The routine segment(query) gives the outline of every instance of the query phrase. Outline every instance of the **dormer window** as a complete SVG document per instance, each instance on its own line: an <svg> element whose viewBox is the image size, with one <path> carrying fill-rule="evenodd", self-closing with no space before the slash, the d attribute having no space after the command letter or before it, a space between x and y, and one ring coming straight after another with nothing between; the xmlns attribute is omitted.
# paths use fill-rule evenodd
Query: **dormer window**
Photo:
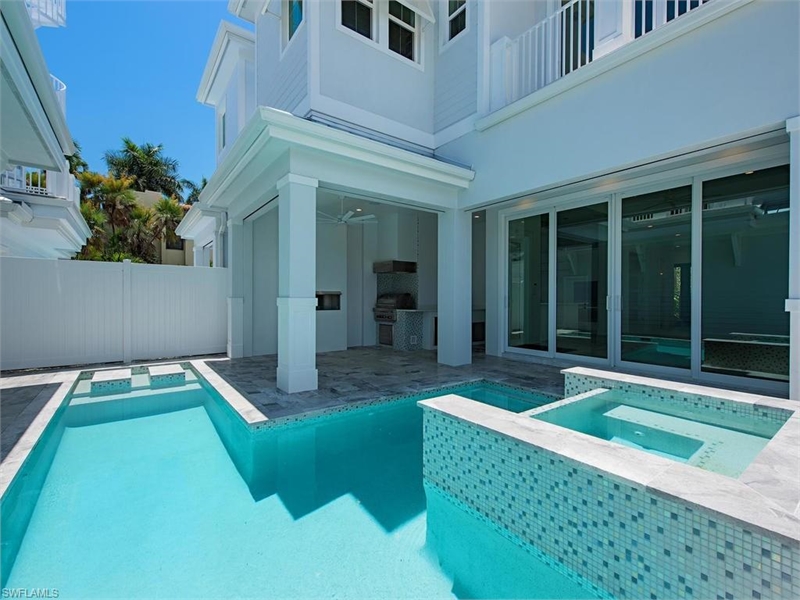
<svg viewBox="0 0 800 600"><path fill-rule="evenodd" d="M373 4L372 0L343 0L341 3L341 21L343 26L369 39L374 39L372 23L373 19Z"/></svg>
<svg viewBox="0 0 800 600"><path fill-rule="evenodd" d="M447 28L448 34L447 41L454 39L459 34L466 29L466 10L467 12L466 0L449 0L448 5L448 19Z"/></svg>
<svg viewBox="0 0 800 600"><path fill-rule="evenodd" d="M416 15L412 10L395 0L390 0L389 5L389 28L388 45L390 50L412 61L416 60L415 56L416 52L415 48L416 44Z"/></svg>
<svg viewBox="0 0 800 600"><path fill-rule="evenodd" d="M303 18L303 0L287 0L287 15L288 31L287 42L292 39L293 36L302 22Z"/></svg>

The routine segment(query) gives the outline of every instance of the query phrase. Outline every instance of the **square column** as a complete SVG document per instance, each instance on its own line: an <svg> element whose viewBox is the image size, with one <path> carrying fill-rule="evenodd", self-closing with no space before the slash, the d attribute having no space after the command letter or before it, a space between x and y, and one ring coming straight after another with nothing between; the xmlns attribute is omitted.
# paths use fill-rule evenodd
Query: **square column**
<svg viewBox="0 0 800 600"><path fill-rule="evenodd" d="M193 266L197 267L200 266L208 266L203 262L204 252L204 247L195 245L193 248Z"/></svg>
<svg viewBox="0 0 800 600"><path fill-rule="evenodd" d="M316 346L316 193L318 180L292 174L288 174L278 182L278 226L279 246L278 257L279 267L278 300L278 352L277 387L288 393L293 393L317 389Z"/></svg>
<svg viewBox="0 0 800 600"><path fill-rule="evenodd" d="M228 239L229 237L227 264L229 265L228 274L228 327L227 354L229 358L239 358L243 357L244 317L244 275L245 271L244 240L244 230L242 220L228 222Z"/></svg>
<svg viewBox="0 0 800 600"><path fill-rule="evenodd" d="M786 301L786 309L790 314L790 359L789 363L790 379L790 387L789 398L793 400L800 400L800 115L786 121L786 129L790 138L790 170L789 253L789 297Z"/></svg>
<svg viewBox="0 0 800 600"><path fill-rule="evenodd" d="M469 213L455 209L438 214L438 363L454 366L470 364L472 357L472 224L472 217Z"/></svg>

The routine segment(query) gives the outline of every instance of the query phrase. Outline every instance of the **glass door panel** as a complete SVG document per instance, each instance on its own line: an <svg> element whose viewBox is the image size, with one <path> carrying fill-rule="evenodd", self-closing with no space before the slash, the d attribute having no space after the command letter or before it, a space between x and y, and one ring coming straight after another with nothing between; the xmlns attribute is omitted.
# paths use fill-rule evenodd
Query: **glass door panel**
<svg viewBox="0 0 800 600"><path fill-rule="evenodd" d="M678 188L622 199L621 247L621 302L620 325L621 331L620 358L625 361L691 369L691 219L692 187L686 186Z"/></svg>
<svg viewBox="0 0 800 600"><path fill-rule="evenodd" d="M556 273L556 352L603 358L608 357L608 317L606 307L608 291L608 202L557 212Z"/></svg>
<svg viewBox="0 0 800 600"><path fill-rule="evenodd" d="M508 263L509 267L508 279L509 283L508 306L508 345L512 347L548 351L548 308L549 214L535 216L509 221Z"/></svg>
<svg viewBox="0 0 800 600"><path fill-rule="evenodd" d="M789 316L784 305L788 292L789 246L789 166L783 166L705 182L703 186L702 251L702 371L707 372L784 381L789 380Z"/></svg>

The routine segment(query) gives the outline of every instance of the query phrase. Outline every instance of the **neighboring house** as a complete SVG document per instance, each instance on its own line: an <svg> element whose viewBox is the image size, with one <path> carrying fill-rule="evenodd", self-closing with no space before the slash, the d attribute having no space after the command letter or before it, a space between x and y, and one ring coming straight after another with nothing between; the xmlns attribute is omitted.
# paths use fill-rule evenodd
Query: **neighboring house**
<svg viewBox="0 0 800 600"><path fill-rule="evenodd" d="M759 0L545 0L541 1L315 0L231 0L229 11L254 26L254 32L223 21L217 33L197 97L216 111L218 168L177 232L213 249L229 269L229 356L278 353L278 387L289 392L317 387L315 352L383 342L398 347L437 347L439 361L453 366L472 362L472 335L485 331L486 353L568 365L589 365L786 393L800 399L800 39L800 3ZM407 291L421 317L409 317L381 302L372 318L378 295ZM373 261L417 262L417 275L373 274Z"/></svg>
<svg viewBox="0 0 800 600"><path fill-rule="evenodd" d="M49 73L34 30L39 26L58 27L65 25L65 0L3 0L0 4L0 65L2 69L0 80L0 240L0 254L11 256L53 258L68 258L78 253L90 235L90 231L80 212L79 187L70 173L65 155L71 155L75 150L66 122L66 85Z"/></svg>
<svg viewBox="0 0 800 600"><path fill-rule="evenodd" d="M194 243L190 240L184 240L173 231L166 233L161 239L154 241L157 261L158 264L187 266L194 266ZM142 192L134 191L134 195L138 203L147 208L153 208L157 202L161 200L164 196L159 192L151 191ZM201 263L197 263L197 266L209 266Z"/></svg>

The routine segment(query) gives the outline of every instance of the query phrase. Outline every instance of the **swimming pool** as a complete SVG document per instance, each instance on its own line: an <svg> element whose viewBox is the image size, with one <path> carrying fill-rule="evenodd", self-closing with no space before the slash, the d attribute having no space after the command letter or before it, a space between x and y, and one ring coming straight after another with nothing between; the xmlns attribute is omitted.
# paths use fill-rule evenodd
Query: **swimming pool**
<svg viewBox="0 0 800 600"><path fill-rule="evenodd" d="M270 596L275 597L507 597L580 598L604 595L575 574L539 553L504 536L446 494L424 488L422 474L422 412L415 402L434 393L261 429L249 429L224 400L199 379L176 388L136 390L117 394L72 396L59 411L2 499L4 588L55 588L64 597Z"/></svg>
<svg viewBox="0 0 800 600"><path fill-rule="evenodd" d="M612 390L599 393L536 413L534 418L619 444L732 477L737 477L744 471L785 423L777 420L742 419L738 414L694 408L690 405L677 407L642 394Z"/></svg>

